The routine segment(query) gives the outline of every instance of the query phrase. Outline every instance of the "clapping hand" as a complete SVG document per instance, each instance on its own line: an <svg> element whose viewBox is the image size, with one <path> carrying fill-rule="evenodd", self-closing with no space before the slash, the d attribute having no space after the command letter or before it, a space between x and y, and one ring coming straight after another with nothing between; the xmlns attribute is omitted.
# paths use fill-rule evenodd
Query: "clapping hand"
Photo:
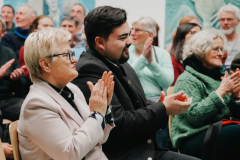
<svg viewBox="0 0 240 160"><path fill-rule="evenodd" d="M142 53L144 57L148 60L149 63L152 63L153 60L152 55L152 50L153 44L152 46L153 40L150 36L146 41L143 48L143 53Z"/></svg>
<svg viewBox="0 0 240 160"><path fill-rule="evenodd" d="M24 65L25 66L23 66L20 68L15 69L11 74L10 77L11 80L17 80L18 79L25 74L24 71L24 70L28 68Z"/></svg>
<svg viewBox="0 0 240 160"><path fill-rule="evenodd" d="M12 65L14 63L15 59L12 59L7 62L2 66L1 65L0 72L0 79L5 76L7 72Z"/></svg>
<svg viewBox="0 0 240 160"><path fill-rule="evenodd" d="M237 92L239 91L240 87L240 82L239 84L240 78L240 72L238 68L235 73L231 71L231 75L229 77L227 71L225 71L225 73L224 77L220 78L222 79L222 81L219 87L216 91L216 93L222 97L223 98L225 94L232 93L234 94L232 95L238 94Z"/></svg>
<svg viewBox="0 0 240 160"><path fill-rule="evenodd" d="M105 85L107 88L107 105L109 106L111 102L113 93L114 86L114 82L113 80L114 76L113 76L111 71L107 73L106 70L103 74L102 79L104 81Z"/></svg>
<svg viewBox="0 0 240 160"><path fill-rule="evenodd" d="M235 98L240 99L240 86L236 87L235 89L233 89L232 93ZM232 71L230 71L231 76L233 74L235 73ZM236 72L239 72L239 68L238 69L237 67ZM239 78L239 82L240 84L240 80Z"/></svg>
<svg viewBox="0 0 240 160"><path fill-rule="evenodd" d="M91 92L91 96L89 100L89 106L91 111L96 111L100 113L105 117L107 106L110 105L113 93L114 85L113 77L112 72L104 72L102 78L98 80L98 81L94 86L93 83L88 81L87 83Z"/></svg>
<svg viewBox="0 0 240 160"><path fill-rule="evenodd" d="M166 108L167 114L168 115L176 115L181 114L188 110L192 102L192 98L190 98L182 91L175 94L170 95L165 97L165 93L162 91L161 90L161 95L158 101L159 102L163 102Z"/></svg>

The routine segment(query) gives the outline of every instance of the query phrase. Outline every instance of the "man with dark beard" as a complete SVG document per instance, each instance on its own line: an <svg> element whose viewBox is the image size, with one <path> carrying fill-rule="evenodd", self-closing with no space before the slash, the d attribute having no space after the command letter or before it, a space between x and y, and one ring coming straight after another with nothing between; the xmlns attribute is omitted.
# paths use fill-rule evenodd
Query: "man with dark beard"
<svg viewBox="0 0 240 160"><path fill-rule="evenodd" d="M231 4L230 4L223 6L219 11L219 17L220 27L222 32L226 37L226 45L228 53L225 63L226 69L229 70L230 68L231 63L236 54L240 52L240 36L237 34L236 29L240 21L240 12L239 8Z"/></svg>
<svg viewBox="0 0 240 160"><path fill-rule="evenodd" d="M109 160L150 160L154 159L165 160L171 159L175 160L186 159L197 159L195 158L180 154L155 148L155 132L161 128L164 128L168 122L168 115L175 115L184 113L188 108L193 100L189 98L187 102L181 102L175 99L184 95L182 91L171 96L167 96L163 102L156 103L148 100L146 100L143 89L137 76L134 70L127 62L129 56L128 49L131 44L130 33L130 29L128 23L126 22L127 18L125 10L108 6L102 6L91 10L84 20L85 32L89 46L89 49L84 53L76 64L76 69L79 73L79 76L72 81L80 88L84 95L88 103L89 101L90 91L87 85L87 81L97 82L97 81L104 71L111 71L113 72L115 84L113 97L111 103L113 111L115 127L112 131L107 142L103 146L103 151Z"/></svg>

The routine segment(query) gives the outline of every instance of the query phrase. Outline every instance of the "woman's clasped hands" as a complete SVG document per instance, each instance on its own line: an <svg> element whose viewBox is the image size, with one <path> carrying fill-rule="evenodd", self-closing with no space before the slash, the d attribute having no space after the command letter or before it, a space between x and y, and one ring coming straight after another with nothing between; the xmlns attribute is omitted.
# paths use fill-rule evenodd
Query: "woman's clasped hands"
<svg viewBox="0 0 240 160"><path fill-rule="evenodd" d="M225 71L225 73L224 77L220 78L222 79L222 81L219 87L216 91L216 93L222 97L223 98L225 94L229 94L232 93L234 97L240 99L240 92L239 94L240 88L240 73L239 69L236 69L236 72L230 71L230 75L231 74L229 77L227 71Z"/></svg>
<svg viewBox="0 0 240 160"><path fill-rule="evenodd" d="M87 83L91 91L91 95L89 101L90 112L91 111L96 111L100 113L104 116L105 116L107 107L108 106L110 105L112 98L114 86L113 76L111 71L107 73L106 70L103 74L102 78L98 80L98 81L94 86L93 83L88 81Z"/></svg>

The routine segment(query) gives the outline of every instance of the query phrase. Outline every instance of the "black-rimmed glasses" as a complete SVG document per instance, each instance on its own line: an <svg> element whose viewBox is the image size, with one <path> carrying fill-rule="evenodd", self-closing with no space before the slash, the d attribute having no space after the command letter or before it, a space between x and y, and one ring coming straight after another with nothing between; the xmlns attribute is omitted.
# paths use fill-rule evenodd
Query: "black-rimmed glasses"
<svg viewBox="0 0 240 160"><path fill-rule="evenodd" d="M51 55L46 57L49 58L50 58L61 55L67 55L68 53L68 57L71 62L73 59L74 56L75 58L75 52L73 51L69 51L71 52L57 54Z"/></svg>

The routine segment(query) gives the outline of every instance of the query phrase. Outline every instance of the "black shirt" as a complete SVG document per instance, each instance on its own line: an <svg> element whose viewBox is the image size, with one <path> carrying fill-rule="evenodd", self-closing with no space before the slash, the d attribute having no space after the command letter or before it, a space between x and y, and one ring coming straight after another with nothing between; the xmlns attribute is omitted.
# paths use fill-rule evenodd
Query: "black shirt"
<svg viewBox="0 0 240 160"><path fill-rule="evenodd" d="M74 100L74 95L72 91L66 86L64 86L66 87L62 90L49 83L48 84L55 90L69 103L81 117L82 117L75 104L73 100Z"/></svg>

